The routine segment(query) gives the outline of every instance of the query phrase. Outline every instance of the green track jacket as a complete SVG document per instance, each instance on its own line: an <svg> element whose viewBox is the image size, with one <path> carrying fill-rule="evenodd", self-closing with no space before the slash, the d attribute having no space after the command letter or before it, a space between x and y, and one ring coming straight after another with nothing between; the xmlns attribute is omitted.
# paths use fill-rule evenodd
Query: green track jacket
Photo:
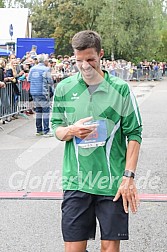
<svg viewBox="0 0 167 252"><path fill-rule="evenodd" d="M53 108L51 121L54 132L56 131L57 127L71 125L80 119L87 117L92 116L94 120L105 120L107 132L107 135L104 146L84 148L77 145L75 136L72 140L66 142L65 147L63 167L63 190L78 190L89 193L101 195L115 195L122 180L123 173L125 169L127 140L128 141L134 140L141 143L141 134L142 130L140 113L134 96L129 86L126 82L119 78L112 76L107 72L105 72L104 80L93 93L91 96L84 81L80 73L79 73L60 82L57 86L55 91Z"/></svg>

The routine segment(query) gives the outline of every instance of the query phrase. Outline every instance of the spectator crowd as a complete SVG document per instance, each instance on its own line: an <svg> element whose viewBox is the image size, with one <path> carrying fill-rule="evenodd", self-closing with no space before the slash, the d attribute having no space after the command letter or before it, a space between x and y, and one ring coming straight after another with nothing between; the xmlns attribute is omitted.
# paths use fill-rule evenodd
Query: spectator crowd
<svg viewBox="0 0 167 252"><path fill-rule="evenodd" d="M18 58L17 59L15 54L11 54L8 59L8 60L4 58L0 58L0 119L6 114L10 115L10 116L5 117L5 121L3 118L3 123L11 121L13 119L18 119L18 112L16 108L18 104L19 97L21 94L23 100L28 97L30 103L32 101L32 97L30 93L30 84L28 81L28 75L31 68L32 67L38 64L38 56L35 52L26 52L25 56L22 59ZM78 72L78 69L76 65L75 57L70 57L66 54L63 58L60 54L56 59L54 54L49 55L45 55L48 59L44 62L46 66L50 68L51 75L54 82L54 86L61 80ZM27 115L34 113L32 108L27 109L23 112Z"/></svg>
<svg viewBox="0 0 167 252"><path fill-rule="evenodd" d="M33 105L31 105L32 99L30 92L30 83L28 83L28 75L31 67L38 64L38 56L36 52L36 47L34 46L31 51L26 53L22 59L16 57L14 53L10 54L9 59L0 58L0 118L5 124L5 121L10 121L18 118L18 112L15 108L18 104L20 93L23 96L28 95L29 108L25 107L22 112L28 115L34 113L33 109ZM136 65L131 62L127 62L123 60L111 61L104 58L101 61L101 68L107 70L111 75L119 77L127 81L131 81L134 80L138 81L143 80L160 80L162 77L167 75L167 62L156 62L154 59L151 63L146 60ZM65 56L59 55L56 57L54 53L47 55L47 60L44 64L49 67L54 84L53 89L57 83L63 79L75 74L78 70L76 63L75 56L63 55ZM12 89L5 92L10 82ZM11 115L4 118L3 120L4 114ZM9 92L12 92L12 97L9 97Z"/></svg>

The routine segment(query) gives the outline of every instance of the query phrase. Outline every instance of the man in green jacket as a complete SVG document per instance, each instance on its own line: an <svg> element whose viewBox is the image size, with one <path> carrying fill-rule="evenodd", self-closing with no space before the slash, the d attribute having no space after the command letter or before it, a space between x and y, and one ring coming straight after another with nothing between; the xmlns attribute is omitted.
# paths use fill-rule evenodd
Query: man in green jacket
<svg viewBox="0 0 167 252"><path fill-rule="evenodd" d="M109 75L109 73L100 69L100 60L103 56L103 51L101 47L101 38L96 32L87 30L76 33L72 40L72 43L79 73L62 81L58 84L55 92L53 109L51 122L56 137L62 141L66 141L63 166L63 186L64 196L62 206L62 230L66 252L83 252L86 250L87 240L95 238L96 224L96 218L98 219L101 233L101 252L120 252L120 240L128 240L128 209L129 205L133 213L136 213L139 201L134 179L137 162L141 140L141 118L135 98L130 88L126 82L116 77Z"/></svg>

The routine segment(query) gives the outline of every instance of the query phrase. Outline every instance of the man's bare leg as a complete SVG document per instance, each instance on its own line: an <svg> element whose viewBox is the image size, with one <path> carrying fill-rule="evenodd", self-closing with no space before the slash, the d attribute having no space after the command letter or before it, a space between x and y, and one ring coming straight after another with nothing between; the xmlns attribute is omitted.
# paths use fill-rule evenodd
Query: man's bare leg
<svg viewBox="0 0 167 252"><path fill-rule="evenodd" d="M65 252L84 252L86 251L87 241L81 241L77 242L65 242Z"/></svg>
<svg viewBox="0 0 167 252"><path fill-rule="evenodd" d="M101 252L120 252L120 241L118 240L111 240L113 241L109 240L102 240L101 243Z"/></svg>

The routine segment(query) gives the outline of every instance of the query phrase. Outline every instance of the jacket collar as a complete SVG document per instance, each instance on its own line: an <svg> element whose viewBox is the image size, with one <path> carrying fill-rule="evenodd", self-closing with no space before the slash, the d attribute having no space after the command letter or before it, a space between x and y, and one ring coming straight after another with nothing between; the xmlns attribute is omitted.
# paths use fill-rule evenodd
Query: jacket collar
<svg viewBox="0 0 167 252"><path fill-rule="evenodd" d="M100 84L96 91L96 92L98 91L102 91L108 93L109 88L110 84L110 77L108 71L104 70L103 69L104 74L104 78L102 82ZM82 77L81 73L79 72L77 75L77 79L80 84L86 86L86 84Z"/></svg>

